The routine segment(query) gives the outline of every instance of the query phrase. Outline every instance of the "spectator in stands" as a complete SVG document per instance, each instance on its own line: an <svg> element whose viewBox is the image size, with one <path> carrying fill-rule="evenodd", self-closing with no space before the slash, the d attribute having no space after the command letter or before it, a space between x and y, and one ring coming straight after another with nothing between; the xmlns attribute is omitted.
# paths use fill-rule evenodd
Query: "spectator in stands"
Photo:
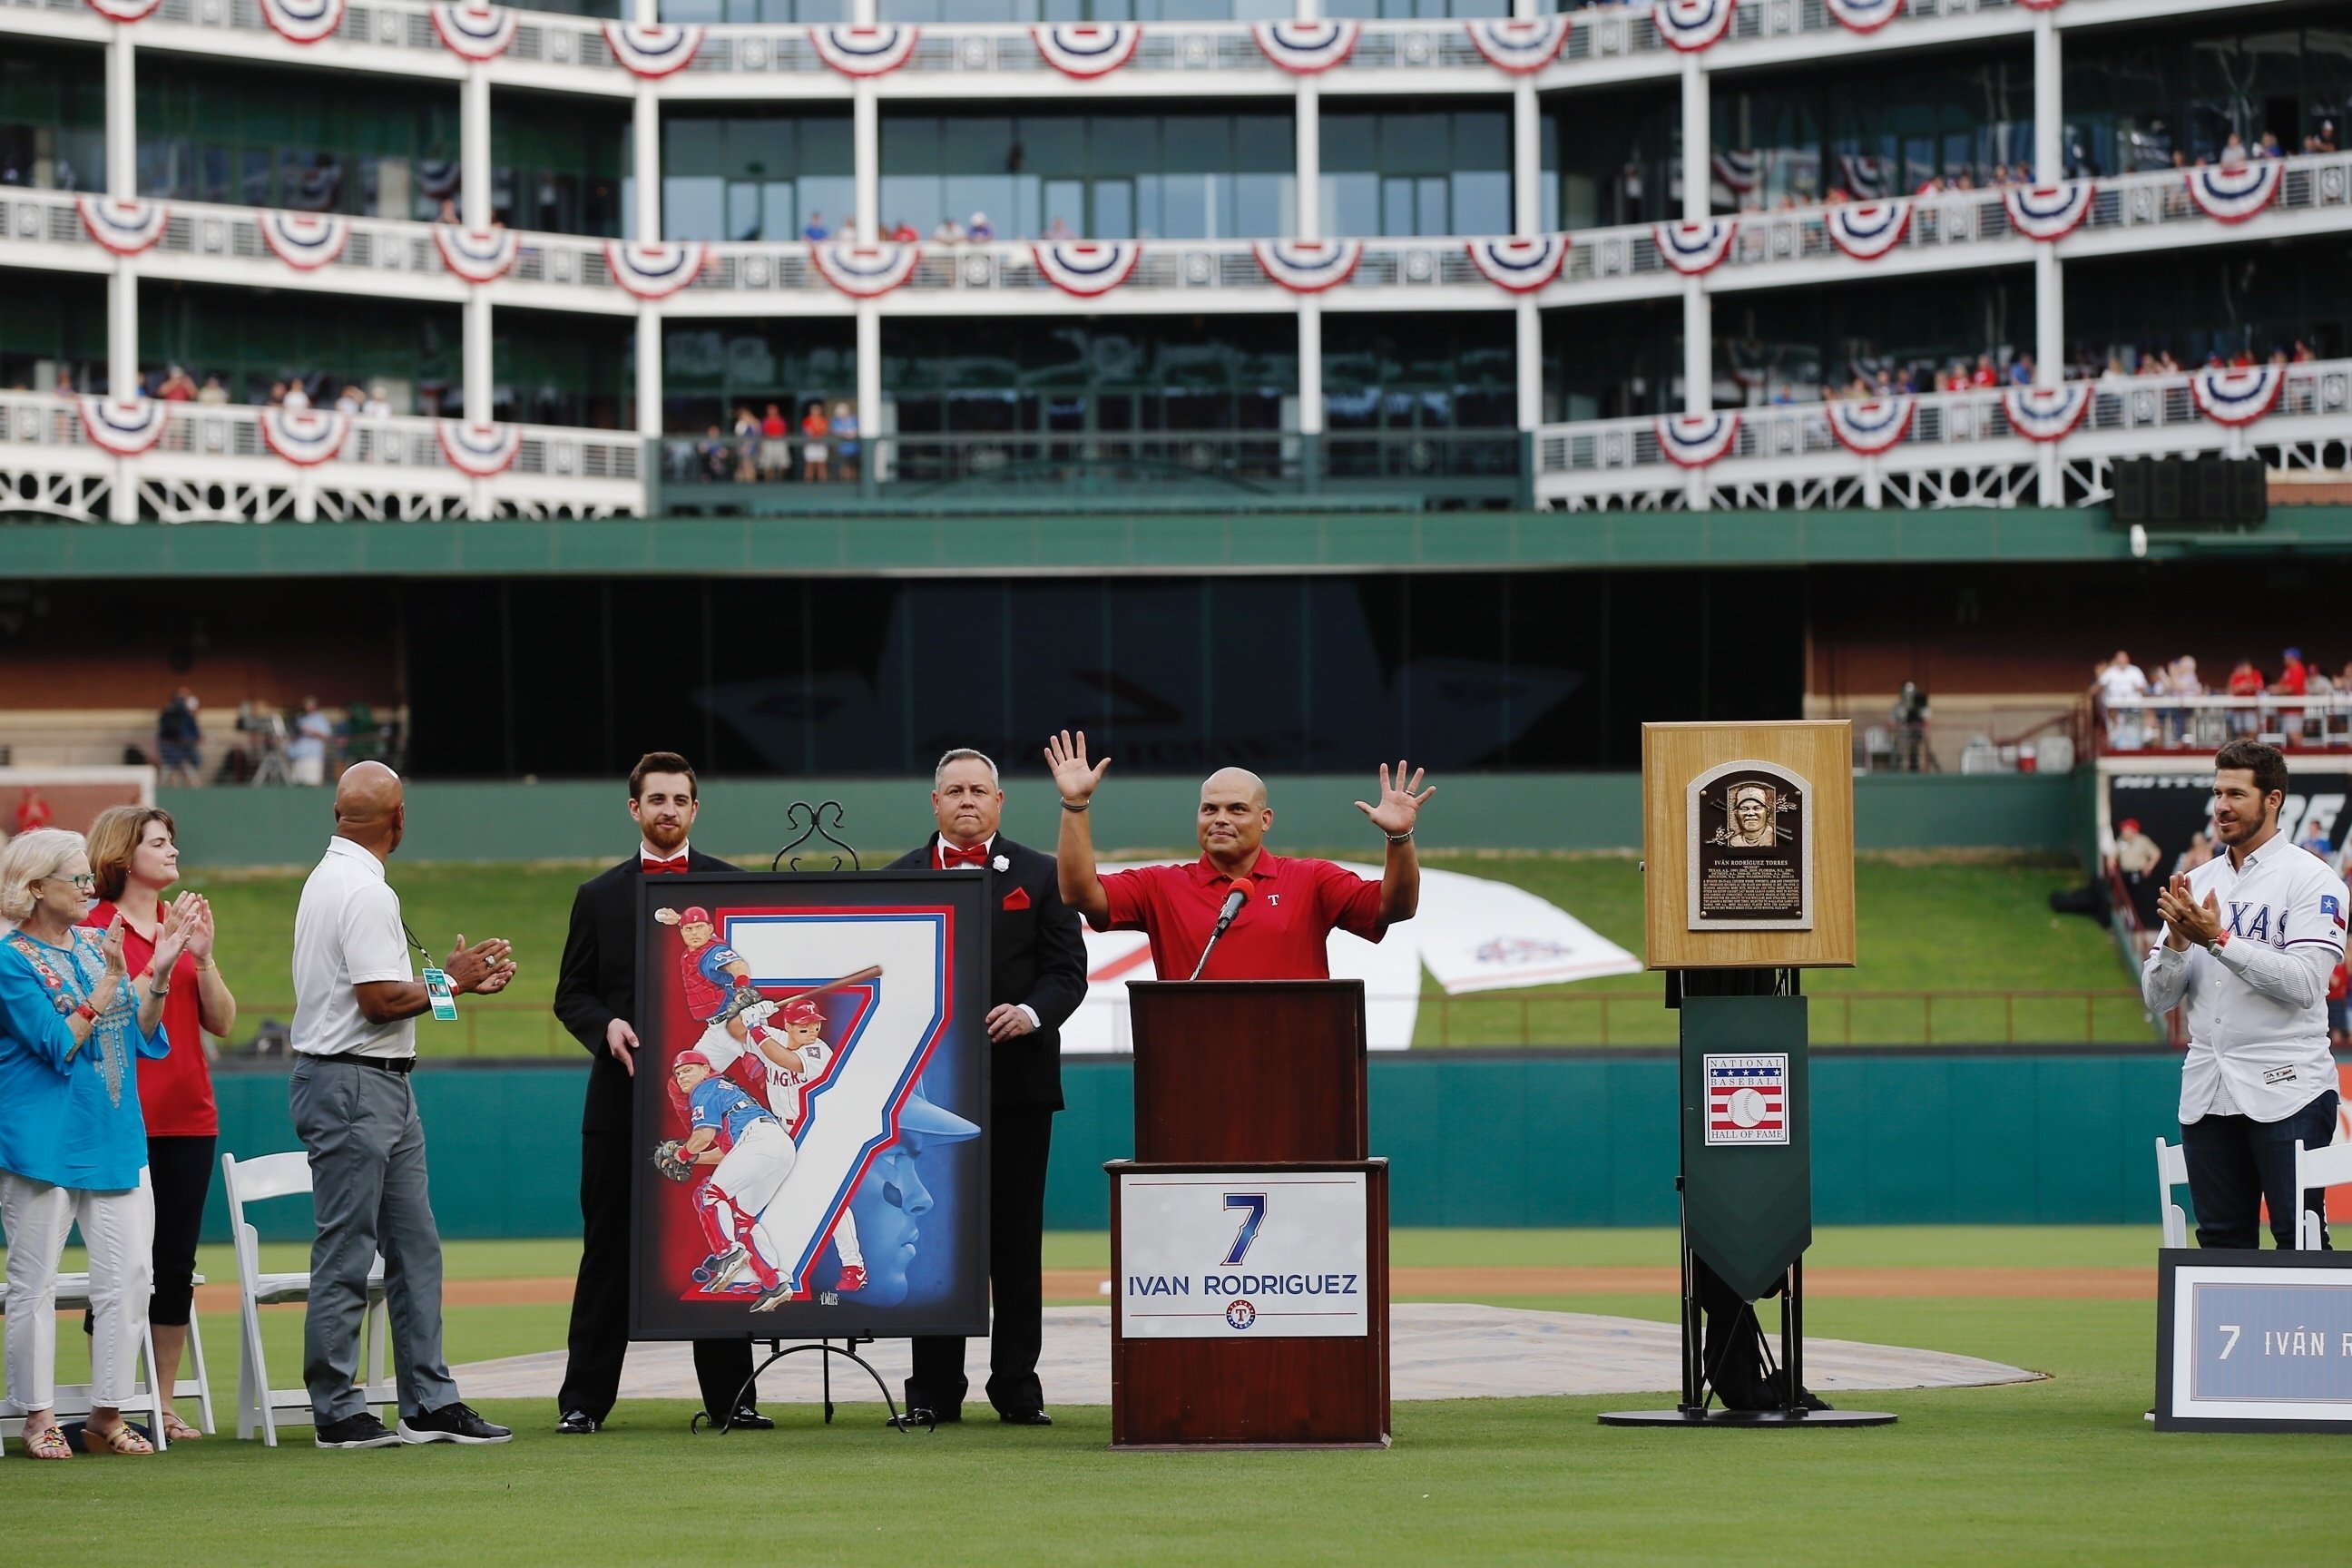
<svg viewBox="0 0 2352 1568"><path fill-rule="evenodd" d="M740 405L738 410L733 426L734 449L734 480L739 483L751 483L757 479L756 462L761 426L748 405Z"/></svg>
<svg viewBox="0 0 2352 1568"><path fill-rule="evenodd" d="M975 210L966 225L968 237L974 243L991 243L996 238L995 227L983 211Z"/></svg>
<svg viewBox="0 0 2352 1568"><path fill-rule="evenodd" d="M2174 874L2183 875L2210 860L2213 853L2212 844L2208 834L2201 830L2193 835L2189 846L2175 861Z"/></svg>
<svg viewBox="0 0 2352 1568"><path fill-rule="evenodd" d="M308 411L311 405L311 401L303 379L299 375L288 378L283 396L283 407L292 411Z"/></svg>
<svg viewBox="0 0 2352 1568"><path fill-rule="evenodd" d="M830 230L824 222L822 211L813 210L802 231L802 239L811 243L820 243L830 237Z"/></svg>
<svg viewBox="0 0 2352 1568"><path fill-rule="evenodd" d="M357 385L348 383L338 396L334 406L337 412L352 416L357 416L362 412L365 402L364 395Z"/></svg>
<svg viewBox="0 0 2352 1568"><path fill-rule="evenodd" d="M198 717L199 704L189 687L179 687L159 715L158 729L159 757L165 780L175 783L201 783L202 731Z"/></svg>
<svg viewBox="0 0 2352 1568"><path fill-rule="evenodd" d="M759 468L762 480L772 483L782 482L789 477L790 456L789 426L777 403L767 403L761 423Z"/></svg>
<svg viewBox="0 0 2352 1568"><path fill-rule="evenodd" d="M944 244L959 244L963 242L967 237L963 225L950 215L942 217L931 236L933 242Z"/></svg>
<svg viewBox="0 0 2352 1568"><path fill-rule="evenodd" d="M832 418L832 437L836 446L839 461L838 478L846 482L857 479L860 452L858 422L850 405L845 402L835 404Z"/></svg>
<svg viewBox="0 0 2352 1568"><path fill-rule="evenodd" d="M2104 715L2111 743L2118 749L2137 750L2142 743L2143 724L2141 712L2137 707L2117 708L2118 703L2135 702L2150 695L2150 684L2143 669L2132 661L2126 650L2119 649L2095 672L2093 689Z"/></svg>
<svg viewBox="0 0 2352 1568"><path fill-rule="evenodd" d="M1977 388L1992 388L2000 385L2000 379L1991 353L1985 353L1979 355L1975 370L1970 379L1970 384Z"/></svg>
<svg viewBox="0 0 2352 1568"><path fill-rule="evenodd" d="M812 482L823 482L830 479L830 455L828 444L830 424L823 401L814 401L808 405L801 422L801 431L803 440L803 479Z"/></svg>
<svg viewBox="0 0 2352 1568"><path fill-rule="evenodd" d="M1044 239L1050 241L1070 240L1076 237L1075 231L1061 215L1057 214L1051 218L1042 236Z"/></svg>
<svg viewBox="0 0 2352 1568"><path fill-rule="evenodd" d="M2284 665L2280 678L2269 686L2268 690L2272 695L2305 696L2309 672L2302 658L2300 648L2291 647L2284 649Z"/></svg>
<svg viewBox="0 0 2352 1568"><path fill-rule="evenodd" d="M152 1455L153 1447L124 1420L121 1407L133 1393L146 1321L153 1208L134 1057L159 1058L169 1052L162 1018L189 932L176 911L163 920L152 957L157 973L131 973L120 926L100 932L79 928L94 879L80 835L52 828L16 837L0 855L0 921L12 927L0 941L0 1222L8 1237L5 1328L6 1396L24 1415L22 1442L36 1459L65 1460L72 1454L55 1419L56 1287L68 1233L78 1222L89 1253L92 1385L85 1440L123 1456Z"/></svg>
<svg viewBox="0 0 2352 1568"><path fill-rule="evenodd" d="M730 458L727 442L719 426L714 424L708 427L706 437L697 447L706 482L724 483L730 479Z"/></svg>
<svg viewBox="0 0 2352 1568"><path fill-rule="evenodd" d="M2278 159L2284 156L2281 145L2274 132L2265 131L2254 156L2269 159Z"/></svg>
<svg viewBox="0 0 2352 1568"><path fill-rule="evenodd" d="M225 1038L234 1030L237 1006L215 961L214 913L204 896L187 891L167 904L163 892L179 880L175 823L168 813L153 806L115 806L101 812L89 829L88 850L99 901L81 923L102 932L120 919L126 972L147 972L167 920L177 915L186 934L185 948L170 971L162 1020L168 1053L140 1062L137 1089L145 1121L147 1163L155 1209L149 1320L154 1345L156 1386L165 1394L162 1424L171 1444L203 1436L173 1411L171 1400L189 1331L196 1248L214 1166L218 1124L205 1036Z"/></svg>
<svg viewBox="0 0 2352 1568"><path fill-rule="evenodd" d="M177 364L168 365L166 374L158 393L159 397L163 401L183 402L194 401L197 393L197 386L194 380L183 367Z"/></svg>
<svg viewBox="0 0 2352 1568"><path fill-rule="evenodd" d="M2240 134L2233 131L2228 134L2219 159L2220 166L2228 167L2242 165L2248 161L2247 152Z"/></svg>
<svg viewBox="0 0 2352 1568"><path fill-rule="evenodd" d="M2226 689L2228 695L2233 698L2259 698L2266 688L2262 674L2250 660L2240 658L2232 668ZM2233 710L2229 715L2229 727L2233 734L2252 734L2259 729L2259 715L2253 711Z"/></svg>
<svg viewBox="0 0 2352 1568"><path fill-rule="evenodd" d="M21 797L14 814L13 832L18 836L52 826L54 813L36 786L28 784L23 787Z"/></svg>
<svg viewBox="0 0 2352 1568"><path fill-rule="evenodd" d="M389 418L393 411L384 394L383 383L378 382L370 384L362 409L362 416L371 419Z"/></svg>
<svg viewBox="0 0 2352 1568"><path fill-rule="evenodd" d="M896 243L917 243L920 237L919 231L903 217L891 226L888 238Z"/></svg>
<svg viewBox="0 0 2352 1568"><path fill-rule="evenodd" d="M325 784L328 743L332 734L332 724L315 697L306 697L293 728L294 733L286 747L289 784L315 787Z"/></svg>
<svg viewBox="0 0 2352 1568"><path fill-rule="evenodd" d="M209 374L194 398L200 404L211 405L220 405L227 404L229 400L227 390L218 374Z"/></svg>
<svg viewBox="0 0 2352 1568"><path fill-rule="evenodd" d="M2163 859L2160 847L2146 834L2137 819L2126 818L2118 824L2115 844L2115 865L2128 899L2143 929L2152 930L2157 926L2156 897L2164 883L2156 873Z"/></svg>
<svg viewBox="0 0 2352 1568"><path fill-rule="evenodd" d="M2306 816L2295 841L2296 847L2312 854L2326 862L2333 863L2326 826L2315 812Z"/></svg>

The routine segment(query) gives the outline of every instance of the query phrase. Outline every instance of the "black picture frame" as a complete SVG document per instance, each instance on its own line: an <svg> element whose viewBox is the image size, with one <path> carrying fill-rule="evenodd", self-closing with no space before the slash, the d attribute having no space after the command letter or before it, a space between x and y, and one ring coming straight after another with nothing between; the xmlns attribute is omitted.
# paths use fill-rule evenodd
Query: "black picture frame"
<svg viewBox="0 0 2352 1568"><path fill-rule="evenodd" d="M2331 1251L2160 1248L2158 1255L2158 1296L2155 1426L2158 1431L2266 1433L2323 1433L2352 1436L2352 1415L2343 1419L2296 1419L2270 1416L2185 1416L2173 1414L2176 1333L2181 1330L2175 1306L2178 1272L2183 1268L2279 1270L2324 1269L2352 1276L2352 1254Z"/></svg>

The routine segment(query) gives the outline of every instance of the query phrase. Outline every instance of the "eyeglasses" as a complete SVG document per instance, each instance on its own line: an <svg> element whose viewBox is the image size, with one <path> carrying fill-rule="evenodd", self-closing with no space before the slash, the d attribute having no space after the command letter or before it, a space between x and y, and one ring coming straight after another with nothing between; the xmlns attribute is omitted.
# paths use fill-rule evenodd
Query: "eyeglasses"
<svg viewBox="0 0 2352 1568"><path fill-rule="evenodd" d="M68 877L56 877L41 879L46 881L68 881L79 891L86 893L94 889L96 882L94 874L86 873Z"/></svg>

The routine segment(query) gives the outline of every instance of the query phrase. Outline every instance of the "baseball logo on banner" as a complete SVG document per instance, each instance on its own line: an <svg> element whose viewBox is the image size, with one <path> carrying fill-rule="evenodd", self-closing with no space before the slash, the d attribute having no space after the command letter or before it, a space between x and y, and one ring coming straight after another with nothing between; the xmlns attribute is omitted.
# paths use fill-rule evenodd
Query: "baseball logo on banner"
<svg viewBox="0 0 2352 1568"><path fill-rule="evenodd" d="M1041 57L1058 72L1074 79L1089 79L1111 74L1129 62L1140 42L1143 29L1138 25L1130 23L1049 26L1032 27L1032 37Z"/></svg>
<svg viewBox="0 0 2352 1568"><path fill-rule="evenodd" d="M1861 456L1878 456L1900 443L1911 426L1916 407L1916 400L1908 395L1866 400L1833 400L1823 405L1832 436L1846 448Z"/></svg>
<svg viewBox="0 0 2352 1568"><path fill-rule="evenodd" d="M1653 226L1653 240L1662 259L1673 271L1685 276L1700 276L1712 270L1726 259L1738 232L1738 221L1732 217L1696 222L1663 223Z"/></svg>
<svg viewBox="0 0 2352 1568"><path fill-rule="evenodd" d="M474 479L488 479L506 470L518 458L523 440L520 427L506 424L443 419L436 422L436 430L441 451L452 467Z"/></svg>
<svg viewBox="0 0 2352 1568"><path fill-rule="evenodd" d="M809 28L811 44L821 59L835 71L854 77L871 77L887 74L902 67L913 53L919 40L919 29L912 26L882 26L870 27L837 26Z"/></svg>
<svg viewBox="0 0 2352 1568"><path fill-rule="evenodd" d="M1570 241L1564 234L1529 239L1492 239L1469 241L1465 248L1474 266L1487 280L1513 292L1533 292L1548 285L1559 275L1570 252Z"/></svg>
<svg viewBox="0 0 2352 1568"><path fill-rule="evenodd" d="M2189 383L2193 400L2205 416L2230 427L2249 425L2265 416L2275 405L2287 376L2284 366L2263 366L2203 368L2191 373Z"/></svg>
<svg viewBox="0 0 2352 1568"><path fill-rule="evenodd" d="M82 396L78 400L83 428L91 442L115 458L137 457L157 446L165 431L169 405L163 402L142 397L121 400L97 396Z"/></svg>
<svg viewBox="0 0 2352 1568"><path fill-rule="evenodd" d="M131 24L145 19L160 7L163 0L87 0L92 10L106 19L120 24Z"/></svg>
<svg viewBox="0 0 2352 1568"><path fill-rule="evenodd" d="M1707 1144L1789 1144L1789 1057L1784 1053L1748 1055L1705 1055L1703 1064L1707 1098L1706 1140Z"/></svg>
<svg viewBox="0 0 2352 1568"><path fill-rule="evenodd" d="M613 279L635 298L646 300L664 300L691 284L702 270L707 252L700 241L653 242L630 242L607 240L604 247L605 264Z"/></svg>
<svg viewBox="0 0 2352 1568"><path fill-rule="evenodd" d="M520 255L520 237L513 231L499 227L485 231L469 230L457 225L438 224L433 229L435 244L446 268L470 284L488 284L511 269Z"/></svg>
<svg viewBox="0 0 2352 1568"><path fill-rule="evenodd" d="M344 0L258 0L259 8L268 26L290 41L308 46L330 37L338 29L345 11Z"/></svg>
<svg viewBox="0 0 2352 1568"><path fill-rule="evenodd" d="M334 261L345 248L351 233L350 220L344 216L264 209L255 215L265 245L284 263L299 271L314 271Z"/></svg>
<svg viewBox="0 0 2352 1568"><path fill-rule="evenodd" d="M695 25L625 23L608 20L602 24L604 36L612 57L634 76L647 79L660 79L686 68L695 58L704 37L704 28Z"/></svg>
<svg viewBox="0 0 2352 1568"><path fill-rule="evenodd" d="M478 63L495 58L510 47L519 31L520 15L510 8L488 4L486 0L463 0L459 3L435 4L430 13L435 31L446 47L465 59Z"/></svg>
<svg viewBox="0 0 2352 1568"><path fill-rule="evenodd" d="M1738 413L1719 412L1697 415L1672 415L1659 417L1655 423L1657 439L1663 454L1675 466L1690 469L1710 466L1728 455L1737 439L1740 423Z"/></svg>
<svg viewBox="0 0 2352 1568"><path fill-rule="evenodd" d="M2011 227L2028 238L2052 244L2073 231L2089 217L2095 201L2096 186L2088 180L2053 186L2011 186L2003 192L2003 202Z"/></svg>
<svg viewBox="0 0 2352 1568"><path fill-rule="evenodd" d="M889 243L864 246L846 241L811 246L811 260L822 276L841 292L860 299L877 298L896 289L912 278L920 261L920 249L916 244Z"/></svg>
<svg viewBox="0 0 2352 1568"><path fill-rule="evenodd" d="M2077 426L2091 406L2092 388L2088 384L2078 383L2049 387L2011 386L2004 393L2004 407L2011 430L2028 439L2043 443L2058 440Z"/></svg>
<svg viewBox="0 0 2352 1568"><path fill-rule="evenodd" d="M1349 281L1360 266L1365 249L1361 239L1338 240L1265 240L1254 243L1253 251L1263 271L1273 282L1297 294L1318 293Z"/></svg>
<svg viewBox="0 0 2352 1568"><path fill-rule="evenodd" d="M1825 208L1823 217L1824 226L1834 246L1846 255L1858 260L1875 260L1899 245L1906 234L1914 205L1909 197L1882 201L1856 203Z"/></svg>
<svg viewBox="0 0 2352 1568"><path fill-rule="evenodd" d="M1823 0L1824 7L1836 21L1852 31L1862 34L1875 32L1903 15L1908 0Z"/></svg>
<svg viewBox="0 0 2352 1568"><path fill-rule="evenodd" d="M1564 14L1526 20L1478 19L1466 24L1474 47L1491 64L1511 74L1529 74L1551 63L1563 49L1569 37L1570 20Z"/></svg>
<svg viewBox="0 0 2352 1568"><path fill-rule="evenodd" d="M1262 22L1254 26L1252 34L1261 52L1280 68L1296 75L1315 75L1342 64L1350 57L1360 37L1360 24L1355 20Z"/></svg>
<svg viewBox="0 0 2352 1568"><path fill-rule="evenodd" d="M298 467L313 467L338 458L352 428L352 416L330 410L293 410L268 406L257 411L259 427L266 446L282 459Z"/></svg>
<svg viewBox="0 0 2352 1568"><path fill-rule="evenodd" d="M1650 12L1652 22L1662 39L1675 50L1687 53L1705 50L1726 35L1736 17L1735 0L1654 0Z"/></svg>
<svg viewBox="0 0 2352 1568"><path fill-rule="evenodd" d="M77 209L85 230L101 247L117 256L135 256L155 246L164 235L168 212L163 203L135 198L118 198L83 194L77 198Z"/></svg>
<svg viewBox="0 0 2352 1568"><path fill-rule="evenodd" d="M2226 224L2241 223L2253 217L2274 201L2283 184L2284 163L2274 159L2263 159L2234 165L2194 169L2186 176L2193 202L2208 216Z"/></svg>
<svg viewBox="0 0 2352 1568"><path fill-rule="evenodd" d="M1035 265L1042 275L1058 289L1076 297L1089 298L1106 294L1125 283L1140 258L1142 245L1135 241L1100 241L1093 242L1039 243L1032 246Z"/></svg>

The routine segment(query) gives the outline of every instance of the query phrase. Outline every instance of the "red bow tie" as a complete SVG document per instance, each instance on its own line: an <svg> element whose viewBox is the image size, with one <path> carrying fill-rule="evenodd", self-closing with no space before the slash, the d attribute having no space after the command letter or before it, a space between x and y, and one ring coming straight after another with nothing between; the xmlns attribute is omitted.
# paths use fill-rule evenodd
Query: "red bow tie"
<svg viewBox="0 0 2352 1568"><path fill-rule="evenodd" d="M685 874L689 870L688 855L680 855L665 860L641 859L641 872L646 875L663 874Z"/></svg>
<svg viewBox="0 0 2352 1568"><path fill-rule="evenodd" d="M962 867L983 868L987 861L987 847L985 844L976 845L967 849L960 849L942 841L940 845L940 868L946 869Z"/></svg>

